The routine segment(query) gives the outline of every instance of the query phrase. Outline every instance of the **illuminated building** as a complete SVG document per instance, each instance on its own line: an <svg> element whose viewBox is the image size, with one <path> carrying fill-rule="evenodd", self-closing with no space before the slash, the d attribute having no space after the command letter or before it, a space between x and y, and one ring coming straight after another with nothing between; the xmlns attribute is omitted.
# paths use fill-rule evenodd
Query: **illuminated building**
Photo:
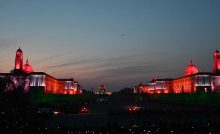
<svg viewBox="0 0 220 134"><path fill-rule="evenodd" d="M104 85L100 85L99 88L99 94L105 94L105 86Z"/></svg>
<svg viewBox="0 0 220 134"><path fill-rule="evenodd" d="M183 76L173 79L154 79L149 82L146 84L140 84L135 88L134 93L183 93L193 93L202 91L203 92L220 92L220 53L217 49L214 53L213 70L213 72L200 72L198 68L194 65L193 64L191 59L190 64L186 67L186 68Z"/></svg>
<svg viewBox="0 0 220 134"><path fill-rule="evenodd" d="M134 87L134 93L148 93L149 88L148 85L144 85L142 82L140 83L139 84L137 87Z"/></svg>
<svg viewBox="0 0 220 134"><path fill-rule="evenodd" d="M212 73L204 72L200 72L195 74L194 74L177 78L178 79L173 80L173 89L174 93L189 93L196 92L200 90L207 92L209 91L210 93L211 89L211 83Z"/></svg>
<svg viewBox="0 0 220 134"><path fill-rule="evenodd" d="M138 87L134 89L136 90L135 93L170 93L174 91L172 91L173 87L173 79L153 79L149 82L147 83L149 84L144 85L146 84L141 83L137 86Z"/></svg>
<svg viewBox="0 0 220 134"><path fill-rule="evenodd" d="M172 86L173 88L172 81L174 80L170 79L153 79L153 80L149 82L149 91L147 92L152 93L154 92L159 93L168 93L172 92Z"/></svg>
<svg viewBox="0 0 220 134"><path fill-rule="evenodd" d="M0 76L1 80L5 78L6 79L7 78L8 79L6 85L6 91L10 91L15 89L21 86L24 90L24 92L28 92L29 90L33 90L37 88L40 88L44 93L59 94L78 94L82 93L81 86L79 83L72 78L68 79L58 79L46 73L42 72L35 72L32 67L26 59L26 64L23 65L23 53L21 49L19 48L16 52L15 61L15 65L14 70L13 70L9 73L0 73Z"/></svg>
<svg viewBox="0 0 220 134"><path fill-rule="evenodd" d="M112 93L113 92L106 91L106 87L102 84L101 86L100 84L98 91L95 92L95 94L104 95L111 95Z"/></svg>

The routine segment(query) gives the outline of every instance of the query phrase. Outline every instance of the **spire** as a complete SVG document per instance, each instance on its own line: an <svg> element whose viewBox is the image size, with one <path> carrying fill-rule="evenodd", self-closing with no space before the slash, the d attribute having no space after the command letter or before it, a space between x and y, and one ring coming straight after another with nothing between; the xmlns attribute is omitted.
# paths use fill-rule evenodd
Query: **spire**
<svg viewBox="0 0 220 134"><path fill-rule="evenodd" d="M19 45L19 49L16 51L22 52L22 51Z"/></svg>

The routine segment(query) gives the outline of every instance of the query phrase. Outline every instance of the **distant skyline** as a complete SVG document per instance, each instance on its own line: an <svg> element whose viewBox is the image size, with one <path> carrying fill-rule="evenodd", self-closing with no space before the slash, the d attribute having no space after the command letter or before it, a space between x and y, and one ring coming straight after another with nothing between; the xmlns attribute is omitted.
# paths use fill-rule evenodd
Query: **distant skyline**
<svg viewBox="0 0 220 134"><path fill-rule="evenodd" d="M213 53L216 49L220 49L220 0L118 0L26 0L6 0L0 2L0 72L8 72L14 68L14 59L16 50L20 46L24 53L24 61L28 58L30 63L33 67L34 71L42 71L59 78L68 78L72 77L83 85L88 90L92 88L97 89L99 85L104 83L109 90L117 91L125 87L130 87L134 86L140 82L146 82L152 79L152 77L161 78L174 78L182 76L186 67L191 59L200 71L208 72L212 72L213 60Z"/></svg>

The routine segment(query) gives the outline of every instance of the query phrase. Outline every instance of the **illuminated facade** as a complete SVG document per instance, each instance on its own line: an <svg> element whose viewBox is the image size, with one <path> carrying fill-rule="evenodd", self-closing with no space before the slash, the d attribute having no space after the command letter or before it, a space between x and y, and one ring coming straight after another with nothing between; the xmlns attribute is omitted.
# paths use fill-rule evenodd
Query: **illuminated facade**
<svg viewBox="0 0 220 134"><path fill-rule="evenodd" d="M112 93L113 92L106 91L106 88L103 84L99 86L98 91L95 92L95 94L100 95L111 95Z"/></svg>
<svg viewBox="0 0 220 134"><path fill-rule="evenodd" d="M146 84L141 83L137 86L138 87L134 89L134 92L137 93L159 93L157 94L164 93L170 93L174 91L172 91L173 87L173 79L152 79L149 83L145 85Z"/></svg>
<svg viewBox="0 0 220 134"><path fill-rule="evenodd" d="M194 65L193 64L191 59L190 63L186 68L183 76L175 79L154 79L146 84L142 84L142 83L137 86L134 91L136 93L185 93L193 93L202 91L203 92L220 92L220 53L217 49L214 53L213 70L213 72L199 72L199 69Z"/></svg>
<svg viewBox="0 0 220 134"><path fill-rule="evenodd" d="M41 89L44 93L59 94L81 94L82 92L81 85L76 81L73 78L69 79L57 79L43 72L34 72L32 67L26 59L26 64L23 65L23 53L21 49L20 48L16 51L15 62L15 66L14 70L11 71L11 73L0 73L0 76L1 80L6 79L7 77L6 91L10 91L15 89L21 86L24 90L24 92L28 92L29 90L34 89L37 87Z"/></svg>
<svg viewBox="0 0 220 134"><path fill-rule="evenodd" d="M99 88L99 94L105 94L105 90L106 90L104 85L100 85Z"/></svg>
<svg viewBox="0 0 220 134"><path fill-rule="evenodd" d="M174 80L173 81L173 88L174 93L189 93L196 92L201 90L202 91L209 92L214 91L211 87L212 73L200 72L198 73L186 76L181 77Z"/></svg>

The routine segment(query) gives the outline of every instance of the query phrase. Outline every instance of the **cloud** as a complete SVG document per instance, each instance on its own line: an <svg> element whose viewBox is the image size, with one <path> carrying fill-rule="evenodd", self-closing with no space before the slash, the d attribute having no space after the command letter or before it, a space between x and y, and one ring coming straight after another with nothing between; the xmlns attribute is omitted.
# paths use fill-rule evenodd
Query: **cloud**
<svg viewBox="0 0 220 134"><path fill-rule="evenodd" d="M120 64L126 61L130 58L132 57L132 55L128 55L126 56L121 56L109 58L103 58L97 57L85 59L71 59L65 62L53 65L50 65L43 68L48 69L50 69L63 68L72 66L75 69L73 70L78 70L92 68L100 68L114 65L119 64ZM44 59L44 61L46 60L50 60L59 56L51 56L49 57ZM43 59L39 60L40 61Z"/></svg>
<svg viewBox="0 0 220 134"><path fill-rule="evenodd" d="M17 46L15 45L19 46L19 45L16 41L15 39L1 39L0 42L0 49L1 51L7 48L13 46Z"/></svg>
<svg viewBox="0 0 220 134"><path fill-rule="evenodd" d="M61 58L69 54L71 52L67 52L63 53L59 53L55 55L51 55L47 57L39 59L38 59L32 62L35 64L46 62L51 61L51 60Z"/></svg>
<svg viewBox="0 0 220 134"><path fill-rule="evenodd" d="M68 61L70 62L67 62L60 64L46 66L45 68L49 69L54 68L58 68L71 66L82 65L89 64L99 61L99 59L95 59L97 58L93 59L89 59L77 60L72 59Z"/></svg>
<svg viewBox="0 0 220 134"><path fill-rule="evenodd" d="M153 63L142 63L141 65L141 63L138 65L131 65L133 64L126 66L119 67L112 69L108 69L103 71L103 75L100 77L107 78L116 78L117 80L117 77L124 77L122 78L137 76L141 76L145 75L146 76L150 74L151 75L155 73L155 72L160 73L165 72L168 70L164 68L160 68L160 65Z"/></svg>
<svg viewBox="0 0 220 134"><path fill-rule="evenodd" d="M73 59L69 60L66 62L60 64L50 65L43 68L50 70L51 69L59 70L62 76L69 75L75 73L81 74L84 75L92 73L102 75L100 74L104 74L109 75L109 74L114 75L120 74L127 75L132 73L135 74L140 74L149 71L153 72L155 69L154 67L160 65L157 65L153 62L143 62L143 58L142 55L122 55L124 56L119 56L108 58L94 58L77 60ZM65 70L66 71L61 71L61 70Z"/></svg>

